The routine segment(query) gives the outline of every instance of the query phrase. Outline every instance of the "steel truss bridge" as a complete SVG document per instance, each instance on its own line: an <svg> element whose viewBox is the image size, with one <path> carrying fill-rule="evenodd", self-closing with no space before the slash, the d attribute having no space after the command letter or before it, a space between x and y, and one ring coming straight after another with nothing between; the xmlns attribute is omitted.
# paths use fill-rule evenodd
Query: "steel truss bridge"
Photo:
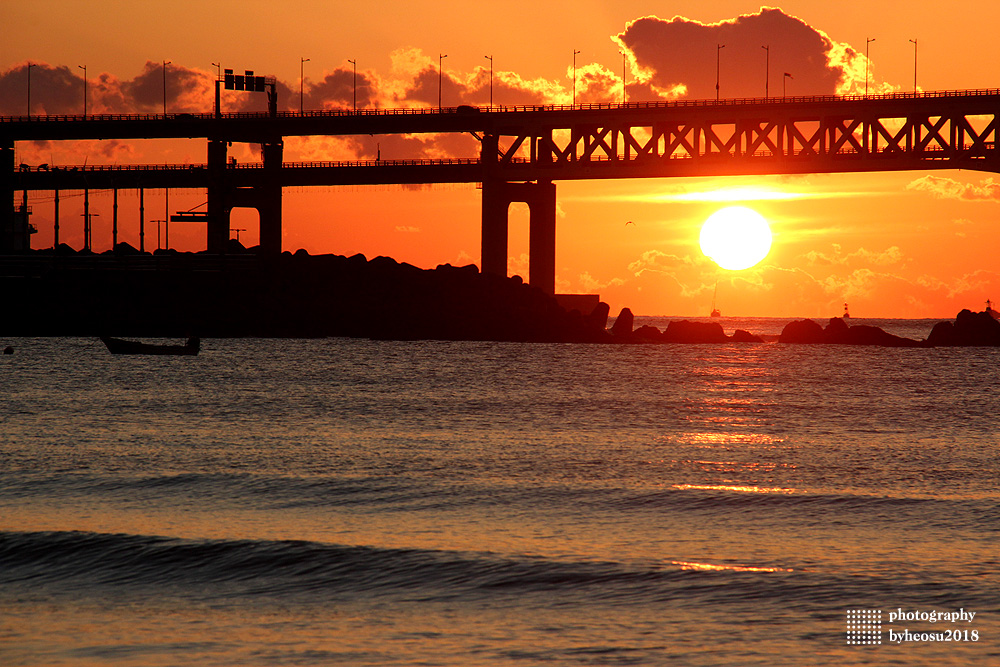
<svg viewBox="0 0 1000 667"><path fill-rule="evenodd" d="M526 202L530 208L529 282L550 293L554 292L556 180L963 169L1000 173L1000 89L842 97L832 96L560 106L477 107L262 113L0 117L0 185L12 200L20 190L26 208L27 192L102 189L207 188L209 209L198 218L207 224L207 249L222 253L229 234L229 213L235 207L254 207L260 212L261 251L281 251L281 189L289 186L391 184L482 183L482 270L506 275L507 211L511 202ZM405 134L470 133L482 143L476 158L289 163L282 160L284 137ZM209 144L205 164L65 167L14 164L16 141L166 139L205 138ZM232 141L261 144L263 161L255 164L232 164L226 150ZM19 219L18 207L0 207L0 231L15 228Z"/></svg>

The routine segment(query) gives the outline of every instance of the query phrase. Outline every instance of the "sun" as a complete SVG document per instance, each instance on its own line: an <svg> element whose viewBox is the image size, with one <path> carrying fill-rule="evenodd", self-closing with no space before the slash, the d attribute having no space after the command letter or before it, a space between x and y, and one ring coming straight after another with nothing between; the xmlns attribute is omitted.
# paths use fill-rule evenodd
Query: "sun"
<svg viewBox="0 0 1000 667"><path fill-rule="evenodd" d="M702 252L723 268L729 270L741 270L754 266L768 255L772 242L772 235L766 220L757 212L744 206L732 206L718 210L709 217L702 226L699 239Z"/></svg>

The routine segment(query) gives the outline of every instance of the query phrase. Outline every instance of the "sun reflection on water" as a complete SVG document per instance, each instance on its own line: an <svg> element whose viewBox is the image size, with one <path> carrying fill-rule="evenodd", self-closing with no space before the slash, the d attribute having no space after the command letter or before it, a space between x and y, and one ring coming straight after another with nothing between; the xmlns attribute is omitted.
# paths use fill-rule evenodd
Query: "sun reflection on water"
<svg viewBox="0 0 1000 667"><path fill-rule="evenodd" d="M748 572L792 572L795 570L788 568L736 565L724 565L683 561L671 561L671 564L679 566L683 570L708 571L725 571Z"/></svg>
<svg viewBox="0 0 1000 667"><path fill-rule="evenodd" d="M796 489L777 487L766 487L747 485L723 485L673 484L672 487L681 490L710 490L733 491L747 493L757 493L768 494L772 493L789 494L797 493Z"/></svg>

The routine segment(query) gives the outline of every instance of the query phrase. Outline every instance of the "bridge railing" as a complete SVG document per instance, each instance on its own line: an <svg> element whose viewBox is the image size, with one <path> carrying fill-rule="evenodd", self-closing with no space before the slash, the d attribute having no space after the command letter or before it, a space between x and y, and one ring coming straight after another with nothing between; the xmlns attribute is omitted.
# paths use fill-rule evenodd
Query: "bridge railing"
<svg viewBox="0 0 1000 667"><path fill-rule="evenodd" d="M977 96L1000 96L1000 88L887 93L883 94L763 97L683 100L664 100L618 103L588 103L570 104L461 106L440 108L414 107L363 109L328 109L304 111L280 111L276 116L283 119L440 114L455 115L494 113L557 112L591 110L653 109L723 107L767 104L778 105L864 101L929 99ZM271 117L268 112L227 112L217 115L212 112L161 114L71 114L0 116L0 123L116 122L135 122L176 120L247 119L263 119Z"/></svg>
<svg viewBox="0 0 1000 667"><path fill-rule="evenodd" d="M335 161L303 161L282 163L282 169L346 168L436 166L477 166L482 164L479 158L420 158L414 159ZM944 159L956 153L968 157L983 156L982 147L971 143L966 143L956 151L939 145L931 144L918 150L907 151L891 146L863 152L848 146L842 146L835 152L818 154L830 157L875 156L917 156L933 160ZM187 171L208 170L208 163L192 164L96 165L98 164L55 167L22 165L20 171L29 172L62 171L67 172L128 172L151 171ZM734 157L730 152L714 152L697 154L675 153L667 155L654 155L634 154L628 157L622 154L612 156L597 154L581 158L571 158L568 162L575 164L586 163L638 163L655 159L697 159L721 157ZM749 154L743 153L739 157L760 158L816 156L816 151L809 149L801 149L792 156L759 148ZM550 164L525 157L513 157L499 165L502 167ZM225 165L227 169L240 170L264 169L264 165L258 161ZM988 151L996 150L992 142L986 142ZM551 164L565 164L552 159Z"/></svg>

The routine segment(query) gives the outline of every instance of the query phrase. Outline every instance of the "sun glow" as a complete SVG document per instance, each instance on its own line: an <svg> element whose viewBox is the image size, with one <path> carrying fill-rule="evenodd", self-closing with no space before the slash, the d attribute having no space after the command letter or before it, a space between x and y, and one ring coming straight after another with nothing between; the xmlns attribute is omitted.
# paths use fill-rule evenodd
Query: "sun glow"
<svg viewBox="0 0 1000 667"><path fill-rule="evenodd" d="M702 252L723 268L729 270L740 270L752 267L765 258L771 249L772 235L766 220L754 210L741 206L732 206L718 210L709 217L702 226L699 239Z"/></svg>

